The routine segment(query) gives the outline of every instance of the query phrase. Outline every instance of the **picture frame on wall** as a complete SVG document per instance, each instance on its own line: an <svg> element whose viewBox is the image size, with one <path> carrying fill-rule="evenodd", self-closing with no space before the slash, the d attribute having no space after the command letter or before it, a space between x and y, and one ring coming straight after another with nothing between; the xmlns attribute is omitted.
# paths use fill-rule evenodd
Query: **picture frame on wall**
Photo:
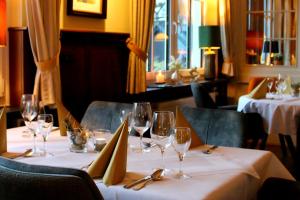
<svg viewBox="0 0 300 200"><path fill-rule="evenodd" d="M91 17L104 19L106 18L107 10L107 0L67 0L67 15L81 16L86 17Z"/></svg>

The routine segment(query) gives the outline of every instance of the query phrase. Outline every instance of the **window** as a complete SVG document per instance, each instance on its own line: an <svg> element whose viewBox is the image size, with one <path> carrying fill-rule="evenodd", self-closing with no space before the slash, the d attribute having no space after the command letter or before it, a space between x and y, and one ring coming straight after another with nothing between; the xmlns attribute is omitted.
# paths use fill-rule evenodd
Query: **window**
<svg viewBox="0 0 300 200"><path fill-rule="evenodd" d="M173 58L177 59L181 63L183 68L188 68L198 66L200 66L200 51L198 43L198 28L200 21L200 1L194 0L156 0L156 5L154 15L154 22L150 45L149 52L148 66L148 71L168 70L169 68L168 64Z"/></svg>
<svg viewBox="0 0 300 200"><path fill-rule="evenodd" d="M247 7L246 52L246 63L253 65L268 65L291 66L296 67L296 48L297 40L296 36L297 24L296 20L297 16L296 10L297 4L297 0L247 0Z"/></svg>

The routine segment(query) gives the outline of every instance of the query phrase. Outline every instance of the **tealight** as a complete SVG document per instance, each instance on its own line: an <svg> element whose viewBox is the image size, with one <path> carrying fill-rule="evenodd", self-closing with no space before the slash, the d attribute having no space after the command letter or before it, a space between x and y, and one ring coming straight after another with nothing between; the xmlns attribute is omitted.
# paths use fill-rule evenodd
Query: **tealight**
<svg viewBox="0 0 300 200"><path fill-rule="evenodd" d="M95 151L99 152L103 149L106 144L106 139L104 138L96 138L95 141Z"/></svg>

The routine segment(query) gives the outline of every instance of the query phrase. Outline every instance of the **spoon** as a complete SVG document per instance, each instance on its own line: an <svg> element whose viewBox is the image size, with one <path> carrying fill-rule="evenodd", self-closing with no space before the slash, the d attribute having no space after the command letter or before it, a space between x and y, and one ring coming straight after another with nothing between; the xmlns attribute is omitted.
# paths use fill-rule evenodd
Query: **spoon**
<svg viewBox="0 0 300 200"><path fill-rule="evenodd" d="M150 181L157 181L162 179L163 174L163 170L161 171L159 172L161 173L156 173L155 176L154 176L151 178L147 180L146 180L143 182L134 186L133 189L134 190L136 191L141 189L145 187Z"/></svg>
<svg viewBox="0 0 300 200"><path fill-rule="evenodd" d="M128 184L124 185L123 187L127 189L128 189L134 186L144 182L148 182L152 180L160 180L164 171L163 169L159 169L155 171L152 174L140 179ZM142 188L141 186L140 190Z"/></svg>
<svg viewBox="0 0 300 200"><path fill-rule="evenodd" d="M211 154L214 149L218 148L218 146L216 145L214 145L212 146L207 149L202 151L204 154Z"/></svg>

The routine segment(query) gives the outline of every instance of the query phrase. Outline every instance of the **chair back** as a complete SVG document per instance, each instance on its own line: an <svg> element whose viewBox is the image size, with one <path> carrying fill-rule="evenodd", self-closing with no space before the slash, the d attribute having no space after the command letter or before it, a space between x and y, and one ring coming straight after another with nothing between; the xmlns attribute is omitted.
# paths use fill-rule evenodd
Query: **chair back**
<svg viewBox="0 0 300 200"><path fill-rule="evenodd" d="M191 88L192 92L195 102L196 106L199 108L217 108L217 106L213 100L210 96L208 91L199 83L191 83Z"/></svg>
<svg viewBox="0 0 300 200"><path fill-rule="evenodd" d="M208 144L215 145L234 147L252 148L256 148L259 140L262 137L259 135L263 134L264 138L263 143L259 148L263 148L267 137L266 133L262 130L260 130L261 126L250 124L255 123L261 118L255 118L253 121L253 116L257 117L256 114L251 115L231 110L216 109L198 108L194 108L186 106L181 106L179 109L183 114L192 127L196 132L202 141Z"/></svg>
<svg viewBox="0 0 300 200"><path fill-rule="evenodd" d="M132 111L133 106L132 104L124 103L113 102L99 101L93 101L88 107L81 121L81 125L91 130L100 129L106 129L111 130L112 133L115 132L121 123L120 116L121 111L123 110L128 113L128 112Z"/></svg>
<svg viewBox="0 0 300 200"><path fill-rule="evenodd" d="M40 200L40 199L47 200L64 200L68 199L77 200L83 199L88 200L98 200L103 198L99 190L92 179L85 171L73 169L43 166L33 165L26 164L0 157L0 200L19 200L23 199Z"/></svg>

